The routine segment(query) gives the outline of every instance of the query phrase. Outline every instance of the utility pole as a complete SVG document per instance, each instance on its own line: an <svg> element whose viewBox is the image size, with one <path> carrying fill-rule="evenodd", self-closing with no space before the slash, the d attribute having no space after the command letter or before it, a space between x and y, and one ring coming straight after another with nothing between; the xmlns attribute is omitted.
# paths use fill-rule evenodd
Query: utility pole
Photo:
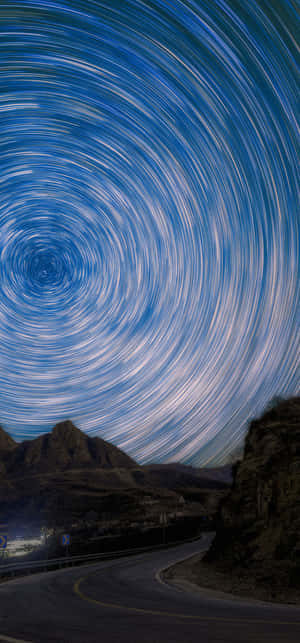
<svg viewBox="0 0 300 643"><path fill-rule="evenodd" d="M163 544L166 544L166 530L167 516L165 512L164 512L160 514L160 522L162 525L162 540Z"/></svg>

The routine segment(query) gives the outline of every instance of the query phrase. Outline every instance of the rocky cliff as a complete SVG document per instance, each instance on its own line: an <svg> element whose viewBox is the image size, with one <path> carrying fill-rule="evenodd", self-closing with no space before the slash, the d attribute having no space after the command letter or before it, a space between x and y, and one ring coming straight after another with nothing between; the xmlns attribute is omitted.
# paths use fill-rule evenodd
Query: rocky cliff
<svg viewBox="0 0 300 643"><path fill-rule="evenodd" d="M5 430L0 426L0 454L9 451L17 446L17 444Z"/></svg>
<svg viewBox="0 0 300 643"><path fill-rule="evenodd" d="M300 589L300 396L279 401L272 407L268 409L259 419L252 421L245 442L244 458L233 467L233 483L232 488L219 507L217 534L210 550L202 562L214 564L221 570L237 576L245 572L258 583L264 583L272 587L272 598L279 597L283 588L292 587Z"/></svg>
<svg viewBox="0 0 300 643"><path fill-rule="evenodd" d="M6 472L6 461L9 456L10 452L17 447L17 444L5 430L0 426L0 476Z"/></svg>

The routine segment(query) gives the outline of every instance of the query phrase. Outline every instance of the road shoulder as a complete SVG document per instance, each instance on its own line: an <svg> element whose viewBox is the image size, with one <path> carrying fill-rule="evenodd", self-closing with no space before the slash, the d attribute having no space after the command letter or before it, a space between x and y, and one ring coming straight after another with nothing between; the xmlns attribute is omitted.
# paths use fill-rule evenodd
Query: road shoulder
<svg viewBox="0 0 300 643"><path fill-rule="evenodd" d="M272 597L271 591L264 587L257 587L249 577L244 579L232 575L228 575L215 569L212 565L204 564L202 561L205 551L186 559L159 571L157 575L158 580L163 583L172 586L181 591L188 591L193 592L208 598L252 603L256 604L289 606L294 607L300 607L300 601L297 597L289 596L283 597L283 600L279 600Z"/></svg>

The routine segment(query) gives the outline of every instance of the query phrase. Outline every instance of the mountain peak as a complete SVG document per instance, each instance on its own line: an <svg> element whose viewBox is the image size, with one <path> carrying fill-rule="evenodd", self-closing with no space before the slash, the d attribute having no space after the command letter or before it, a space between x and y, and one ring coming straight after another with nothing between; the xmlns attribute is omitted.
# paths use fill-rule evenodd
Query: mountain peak
<svg viewBox="0 0 300 643"><path fill-rule="evenodd" d="M75 426L71 420L67 419L56 424L50 432L34 439L15 444L8 434L0 430L0 457L2 451L5 458L5 468L8 475L13 476L17 470L18 474L54 472L75 469L89 468L124 469L136 468L138 465L128 456L115 446L98 437L92 438ZM1 436L3 440L4 447L1 449ZM0 459L0 474L3 467L1 469L1 456Z"/></svg>
<svg viewBox="0 0 300 643"><path fill-rule="evenodd" d="M58 423L53 427L52 431L52 435L57 436L66 437L73 434L80 434L85 435L79 428L74 425L72 421L68 419L69 420L62 421Z"/></svg>

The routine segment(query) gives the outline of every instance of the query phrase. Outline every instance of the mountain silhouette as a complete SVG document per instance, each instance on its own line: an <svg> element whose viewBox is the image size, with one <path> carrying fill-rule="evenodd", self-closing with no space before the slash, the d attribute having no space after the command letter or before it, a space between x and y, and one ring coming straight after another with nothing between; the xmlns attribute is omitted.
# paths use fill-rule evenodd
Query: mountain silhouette
<svg viewBox="0 0 300 643"><path fill-rule="evenodd" d="M102 469L122 468L130 469L139 467L134 460L115 446L98 437L90 437L75 426L69 419L55 425L51 432L31 440L26 440L18 444L14 442L10 436L2 430L0 437L0 460L5 465L1 468L10 477L33 474L72 470L77 469L98 467ZM4 455L4 463L1 456Z"/></svg>

